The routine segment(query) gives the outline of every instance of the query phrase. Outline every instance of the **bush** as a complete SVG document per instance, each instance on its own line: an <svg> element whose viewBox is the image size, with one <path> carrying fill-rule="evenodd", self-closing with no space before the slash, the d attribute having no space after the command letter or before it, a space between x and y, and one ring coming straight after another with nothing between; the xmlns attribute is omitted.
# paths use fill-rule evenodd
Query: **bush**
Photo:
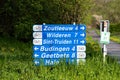
<svg viewBox="0 0 120 80"><path fill-rule="evenodd" d="M15 26L15 31L14 29L15 33L14 34L15 38L18 38L16 39L21 40L25 42L31 40L32 40L32 25L33 25L31 21L24 21L26 22L22 23L21 22L16 25Z"/></svg>
<svg viewBox="0 0 120 80"><path fill-rule="evenodd" d="M89 33L87 37L86 36L87 45L86 43L86 48L87 58L90 57L90 58L95 57L101 56L100 57L102 56L101 49L100 45L99 45L98 41L93 40L93 39L90 35L89 37Z"/></svg>
<svg viewBox="0 0 120 80"><path fill-rule="evenodd" d="M86 44L87 50L86 49L87 57L95 57L102 56L101 51L100 45L96 42L90 42L92 43L88 43Z"/></svg>
<svg viewBox="0 0 120 80"><path fill-rule="evenodd" d="M110 27L110 32L113 33L120 32L120 23L116 24L111 24Z"/></svg>

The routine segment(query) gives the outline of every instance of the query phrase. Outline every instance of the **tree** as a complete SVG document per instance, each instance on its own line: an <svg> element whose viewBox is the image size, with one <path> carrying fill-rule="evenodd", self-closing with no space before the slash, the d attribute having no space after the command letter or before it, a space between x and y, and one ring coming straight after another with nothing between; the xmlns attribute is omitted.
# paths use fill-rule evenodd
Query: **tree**
<svg viewBox="0 0 120 80"><path fill-rule="evenodd" d="M55 23L53 24L58 23L62 24L62 23L66 24L75 22L78 23L87 22L89 21L88 18L87 18L90 12L90 10L92 6L92 0L47 0L49 1L43 0L5 0L7 1L2 0L1 2L2 2L0 6L0 18L1 18L0 22L2 29L0 32L4 34L3 35L13 36L14 37L21 40L29 40L33 37L31 37L32 33L32 26L35 24L40 24L44 23L48 24Z"/></svg>
<svg viewBox="0 0 120 80"><path fill-rule="evenodd" d="M111 23L120 23L119 19L120 15L120 10L119 12L120 7L119 2L120 4L120 0L95 0L95 4L96 4L94 9L94 13L99 15L99 14L103 16L105 20L106 19L110 20Z"/></svg>
<svg viewBox="0 0 120 80"><path fill-rule="evenodd" d="M40 16L39 14L42 9L42 7L40 3L43 0L8 0L4 1L2 0L2 1L1 5L2 4L0 8L0 25L1 23L0 28L1 28L0 32L5 36L14 36L14 37L22 39L22 38L25 39L30 39L32 29L31 26L35 23L39 23L40 19L39 21Z"/></svg>

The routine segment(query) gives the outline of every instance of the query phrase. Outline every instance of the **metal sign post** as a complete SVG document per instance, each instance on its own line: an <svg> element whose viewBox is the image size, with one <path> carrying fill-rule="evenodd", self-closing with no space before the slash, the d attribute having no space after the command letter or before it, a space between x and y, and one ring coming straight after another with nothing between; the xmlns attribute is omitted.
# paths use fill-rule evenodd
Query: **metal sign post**
<svg viewBox="0 0 120 80"><path fill-rule="evenodd" d="M107 54L107 49L106 44L109 44L110 42L110 38L109 25L109 20L101 20L100 23L100 35L101 33L100 43L103 44L102 53L103 51L103 61L105 61L105 58Z"/></svg>

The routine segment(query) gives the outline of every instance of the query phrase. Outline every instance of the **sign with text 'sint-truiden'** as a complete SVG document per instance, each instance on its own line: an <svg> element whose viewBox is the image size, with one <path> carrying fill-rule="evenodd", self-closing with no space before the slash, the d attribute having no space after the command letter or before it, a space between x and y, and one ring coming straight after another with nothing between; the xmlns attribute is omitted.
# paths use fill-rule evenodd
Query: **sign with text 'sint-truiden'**
<svg viewBox="0 0 120 80"><path fill-rule="evenodd" d="M60 62L62 58L63 59L65 59L63 60L69 63L72 63L77 62L77 63L81 60L86 58L86 45L85 47L86 41L86 26L82 24L75 24L77 25L71 24L47 24L43 25L33 25L33 52L34 64L37 65L53 65Z"/></svg>

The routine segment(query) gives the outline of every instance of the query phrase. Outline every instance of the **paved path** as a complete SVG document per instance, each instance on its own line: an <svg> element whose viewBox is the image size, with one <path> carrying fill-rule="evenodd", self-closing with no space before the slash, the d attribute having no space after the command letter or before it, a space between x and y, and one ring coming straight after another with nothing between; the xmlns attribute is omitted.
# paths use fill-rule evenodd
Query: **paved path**
<svg viewBox="0 0 120 80"><path fill-rule="evenodd" d="M108 55L115 58L119 59L119 63L120 61L120 44L118 44L112 41L109 42L111 43L107 45L107 47ZM91 35L92 36L94 40L97 40L100 44L100 36L98 35L97 34L95 30L90 30L88 31L89 35ZM101 45L101 47L102 47L102 46Z"/></svg>

